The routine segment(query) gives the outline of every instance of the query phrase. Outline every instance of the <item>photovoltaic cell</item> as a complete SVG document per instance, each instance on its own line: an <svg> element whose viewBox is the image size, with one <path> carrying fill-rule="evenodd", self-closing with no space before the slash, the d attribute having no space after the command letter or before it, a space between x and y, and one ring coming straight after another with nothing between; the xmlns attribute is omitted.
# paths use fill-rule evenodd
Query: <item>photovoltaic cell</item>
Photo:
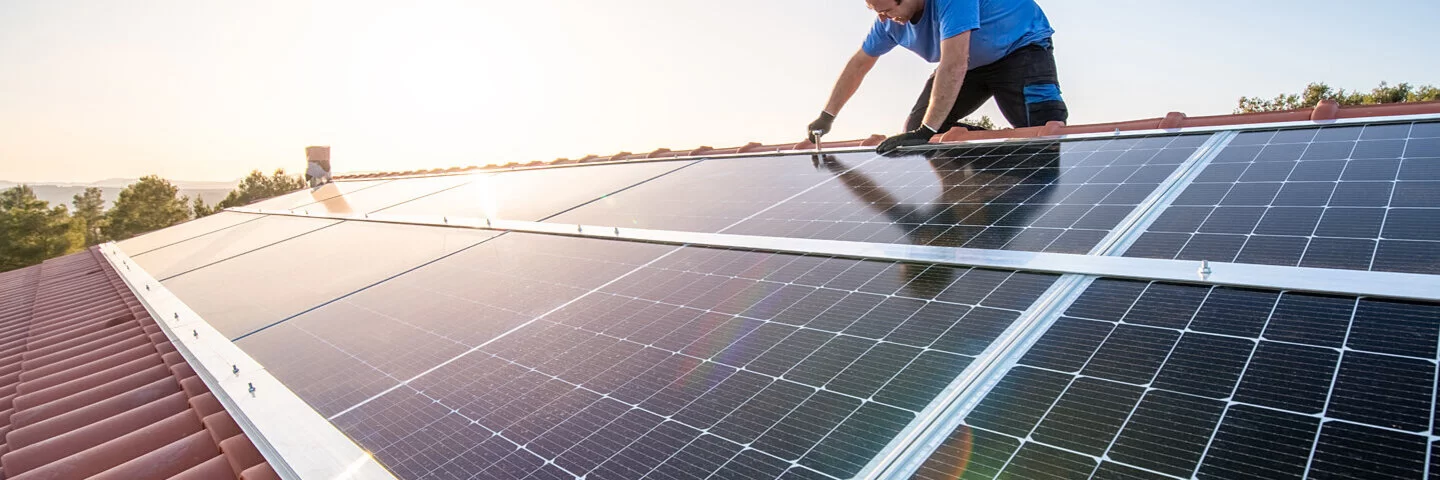
<svg viewBox="0 0 1440 480"><path fill-rule="evenodd" d="M1398 124L1334 127L1240 133L1197 177L1128 250L1126 256L1413 273L1440 273L1440 198L1440 144L1433 136L1437 123Z"/></svg>
<svg viewBox="0 0 1440 480"><path fill-rule="evenodd" d="M274 208L314 215L339 215L371 213L398 204L444 191L477 180L485 175L446 175L439 176L396 179L364 188L346 189L334 195L327 195L321 192L333 185L343 185L347 182L322 186L311 195L315 202L294 204L288 208ZM268 201L254 207L258 208L267 208ZM304 195L296 195L303 199Z"/></svg>
<svg viewBox="0 0 1440 480"><path fill-rule="evenodd" d="M236 213L232 214L254 216L254 220L200 235L175 243L132 256L135 261L156 279L161 281L232 257L339 224L337 220L303 218L279 216L264 216Z"/></svg>
<svg viewBox="0 0 1440 480"><path fill-rule="evenodd" d="M236 225L261 219L263 216L223 211L163 229L143 234L136 237L117 242L118 246L131 257L135 257L156 249L184 241L199 236L225 229Z"/></svg>
<svg viewBox="0 0 1440 480"><path fill-rule="evenodd" d="M1297 293L1101 279L1095 280L964 418L964 422L916 473L916 478L953 478L967 474L968 462L955 451L997 451L975 475L984 477L1179 478L1422 477L1428 468L1436 386L1436 341L1440 336L1440 304Z"/></svg>
<svg viewBox="0 0 1440 480"><path fill-rule="evenodd" d="M254 334L238 343L394 471L419 478L449 472L488 478L510 475L532 476L552 465L567 478L636 478L665 475L734 478L848 478L859 472L994 340L1059 277L999 271L533 235L508 234ZM442 436L426 425L454 425L456 431ZM518 292L533 292L534 297L512 298Z"/></svg>
<svg viewBox="0 0 1440 480"><path fill-rule="evenodd" d="M711 160L618 195L602 205L592 205L558 217L557 221L590 224L631 224L648 228L852 241L1072 253L1087 253L1156 189L1208 136L1192 136L975 146L890 158L841 156ZM655 211L660 197L685 207ZM747 194L716 193L717 188Z"/></svg>
<svg viewBox="0 0 1440 480"><path fill-rule="evenodd" d="M290 210L347 195L354 194L363 190L385 184L393 180L375 180L351 181L347 180L325 184L315 188L307 188L286 194L245 205L243 207L270 210Z"/></svg>

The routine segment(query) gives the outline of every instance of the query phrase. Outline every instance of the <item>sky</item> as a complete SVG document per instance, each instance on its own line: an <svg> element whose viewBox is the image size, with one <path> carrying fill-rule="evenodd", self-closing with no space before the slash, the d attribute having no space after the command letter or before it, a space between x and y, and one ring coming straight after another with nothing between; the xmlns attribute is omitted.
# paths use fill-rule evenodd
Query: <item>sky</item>
<svg viewBox="0 0 1440 480"><path fill-rule="evenodd" d="M0 0L0 180L81 182L155 174L174 180L233 180L254 169L302 171L306 145L331 145L335 171L406 170L699 147L799 141L827 98L834 80L875 19L862 0L632 0L466 1L262 0L239 2L181 0ZM1239 97L1296 92L1315 80L1348 89L1370 89L1382 81L1440 85L1440 62L1434 62L1440 2L1422 0L1355 3L1330 0L1241 1L1038 0L1052 22L1060 80L1073 124L1155 118L1173 110L1195 115L1231 113ZM899 48L883 57L836 121L830 140L897 133L933 66ZM979 111L1003 122L992 101Z"/></svg>

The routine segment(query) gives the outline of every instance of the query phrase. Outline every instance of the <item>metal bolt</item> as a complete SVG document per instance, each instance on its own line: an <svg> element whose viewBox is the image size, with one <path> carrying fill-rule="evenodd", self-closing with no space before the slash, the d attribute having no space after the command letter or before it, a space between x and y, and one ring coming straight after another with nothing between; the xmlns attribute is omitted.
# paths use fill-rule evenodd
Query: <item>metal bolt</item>
<svg viewBox="0 0 1440 480"><path fill-rule="evenodd" d="M248 392L252 394L253 396L254 392L255 394L256 388L253 384L253 382L249 382L248 385Z"/></svg>
<svg viewBox="0 0 1440 480"><path fill-rule="evenodd" d="M145 287L146 291L150 291L150 285L148 283Z"/></svg>
<svg viewBox="0 0 1440 480"><path fill-rule="evenodd" d="M615 227L614 230L614 234L617 236L621 235L620 234L618 227Z"/></svg>
<svg viewBox="0 0 1440 480"><path fill-rule="evenodd" d="M1202 260L1198 272L1200 276L1205 277L1211 274L1212 271L1207 260Z"/></svg>
<svg viewBox="0 0 1440 480"><path fill-rule="evenodd" d="M583 233L583 226L579 225L577 225L577 233Z"/></svg>
<svg viewBox="0 0 1440 480"><path fill-rule="evenodd" d="M198 330L192 330L192 334L194 338L198 338Z"/></svg>
<svg viewBox="0 0 1440 480"><path fill-rule="evenodd" d="M442 222L448 224L448 217L442 217Z"/></svg>
<svg viewBox="0 0 1440 480"><path fill-rule="evenodd" d="M486 218L486 222L487 228L491 227L492 225L491 219L490 218Z"/></svg>
<svg viewBox="0 0 1440 480"><path fill-rule="evenodd" d="M174 319L176 320L180 319L179 318L178 312L175 312L174 315Z"/></svg>
<svg viewBox="0 0 1440 480"><path fill-rule="evenodd" d="M233 374L238 376L239 371L238 365L232 365L232 372Z"/></svg>

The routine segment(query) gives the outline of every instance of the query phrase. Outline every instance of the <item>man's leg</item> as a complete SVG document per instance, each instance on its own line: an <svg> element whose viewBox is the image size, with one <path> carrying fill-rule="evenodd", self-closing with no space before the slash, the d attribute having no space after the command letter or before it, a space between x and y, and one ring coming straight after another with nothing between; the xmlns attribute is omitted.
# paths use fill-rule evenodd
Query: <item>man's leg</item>
<svg viewBox="0 0 1440 480"><path fill-rule="evenodd" d="M961 119L977 110L983 103L991 98L991 93L982 74L972 71L967 74L951 111L944 124L940 127L939 132L944 133L957 124ZM934 81L933 73L927 81L921 93L906 122L905 131L911 131L919 128L923 121L928 109Z"/></svg>
<svg viewBox="0 0 1440 480"><path fill-rule="evenodd" d="M991 85L999 108L1008 121L1016 128L1045 125L1048 121L1067 121L1068 111L1060 90L1052 49L1033 44L1014 52L990 66L996 67Z"/></svg>

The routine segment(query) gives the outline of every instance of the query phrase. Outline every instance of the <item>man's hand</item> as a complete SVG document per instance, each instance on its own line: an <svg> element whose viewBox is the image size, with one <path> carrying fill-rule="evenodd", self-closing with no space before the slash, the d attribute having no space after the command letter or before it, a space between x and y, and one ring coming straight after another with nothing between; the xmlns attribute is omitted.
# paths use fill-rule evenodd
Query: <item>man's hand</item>
<svg viewBox="0 0 1440 480"><path fill-rule="evenodd" d="M928 143L938 132L923 124L915 130L894 136L888 138L877 147L877 153L888 156L895 152L902 147L923 145Z"/></svg>
<svg viewBox="0 0 1440 480"><path fill-rule="evenodd" d="M835 116L827 112L822 111L819 117L808 125L806 133L807 139L812 143L819 144L819 139L816 134L817 130L821 136L827 134L831 129Z"/></svg>

